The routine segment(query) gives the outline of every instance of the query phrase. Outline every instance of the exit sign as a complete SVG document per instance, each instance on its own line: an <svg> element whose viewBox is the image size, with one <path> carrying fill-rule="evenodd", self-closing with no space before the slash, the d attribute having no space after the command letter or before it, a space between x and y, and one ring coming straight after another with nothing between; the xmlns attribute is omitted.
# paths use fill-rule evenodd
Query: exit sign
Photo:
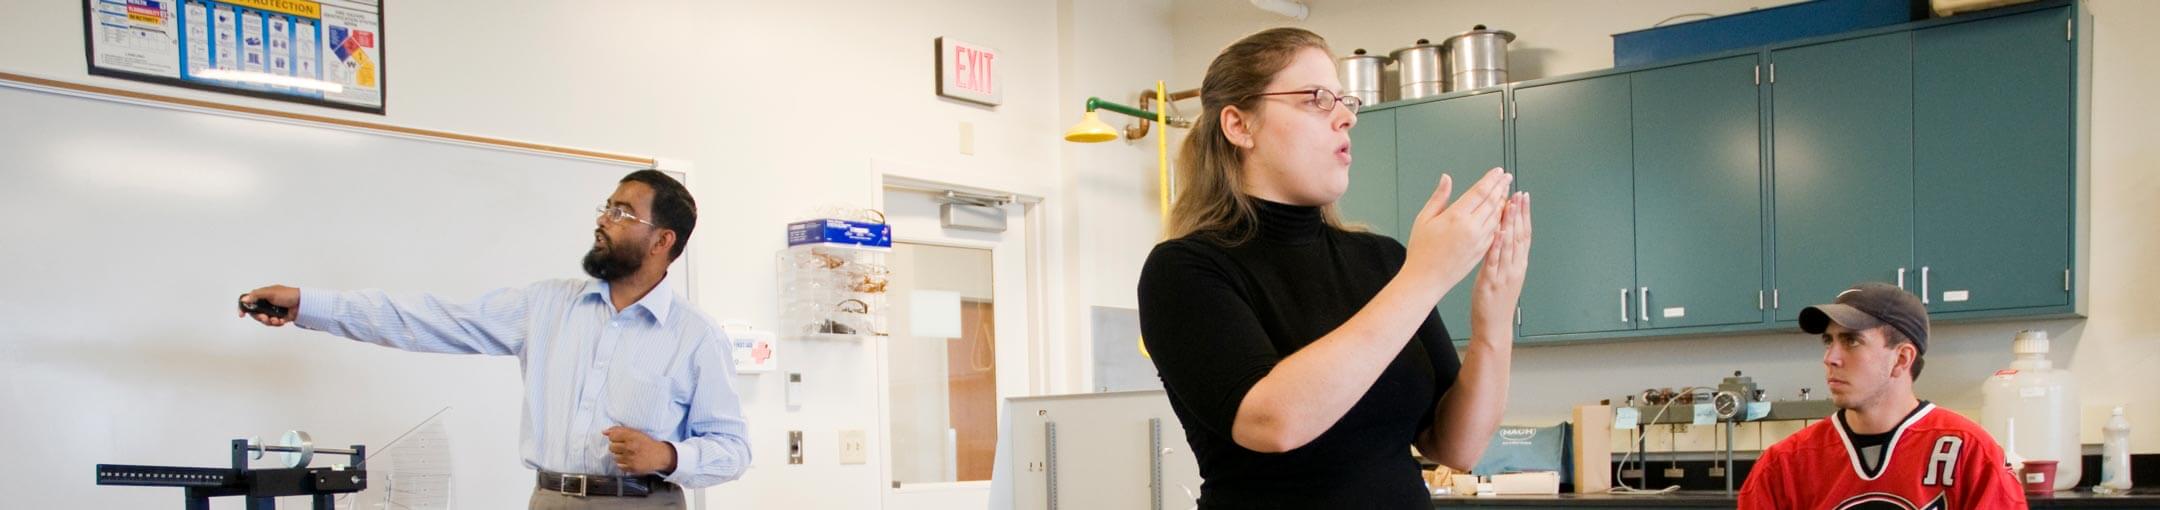
<svg viewBox="0 0 2160 510"><path fill-rule="evenodd" d="M1002 87L997 71L1000 65L998 52L991 48L940 36L937 40L939 73L938 94L957 99L994 106L1002 103Z"/></svg>

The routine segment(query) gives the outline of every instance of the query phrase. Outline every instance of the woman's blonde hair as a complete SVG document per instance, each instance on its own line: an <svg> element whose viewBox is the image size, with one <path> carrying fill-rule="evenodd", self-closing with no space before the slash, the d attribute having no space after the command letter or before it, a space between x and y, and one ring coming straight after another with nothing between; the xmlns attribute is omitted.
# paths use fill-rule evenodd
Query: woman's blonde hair
<svg viewBox="0 0 2160 510"><path fill-rule="evenodd" d="M1328 52L1326 41L1314 32L1298 28L1282 27L1254 33L1228 46L1210 63L1200 89L1203 108L1183 143L1177 173L1179 188L1165 227L1165 239L1175 239L1197 234L1219 243L1234 246L1251 239L1256 221L1254 198L1246 194L1243 170L1246 155L1226 138L1220 121L1223 108L1236 105L1247 117L1257 119L1258 97L1277 73L1288 67L1298 52L1312 47ZM1323 221L1330 227L1347 230L1333 203L1321 207Z"/></svg>

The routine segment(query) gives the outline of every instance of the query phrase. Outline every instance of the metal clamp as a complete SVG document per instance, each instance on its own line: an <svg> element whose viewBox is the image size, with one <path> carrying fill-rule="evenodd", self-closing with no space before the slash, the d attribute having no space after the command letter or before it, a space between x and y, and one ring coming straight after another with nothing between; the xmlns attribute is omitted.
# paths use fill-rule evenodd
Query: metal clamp
<svg viewBox="0 0 2160 510"><path fill-rule="evenodd" d="M579 474L562 474L560 477L560 486L557 491L562 495L578 497L587 497L589 480L587 475ZM574 478L578 481L577 490L573 494L569 489L569 480Z"/></svg>

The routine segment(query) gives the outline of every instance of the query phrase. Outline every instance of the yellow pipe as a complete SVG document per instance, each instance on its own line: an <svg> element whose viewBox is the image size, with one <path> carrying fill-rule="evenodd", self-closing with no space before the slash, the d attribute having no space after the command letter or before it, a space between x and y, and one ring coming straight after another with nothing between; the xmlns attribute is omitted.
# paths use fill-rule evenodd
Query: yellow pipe
<svg viewBox="0 0 2160 510"><path fill-rule="evenodd" d="M1159 213L1162 222L1167 223L1167 216L1170 206L1170 195L1167 156L1167 129L1158 129L1156 135L1158 146L1158 165ZM1168 101L1163 101L1162 105L1156 109L1156 122L1160 125L1167 126L1167 119ZM1156 84L1157 97L1165 97L1165 83L1159 79Z"/></svg>

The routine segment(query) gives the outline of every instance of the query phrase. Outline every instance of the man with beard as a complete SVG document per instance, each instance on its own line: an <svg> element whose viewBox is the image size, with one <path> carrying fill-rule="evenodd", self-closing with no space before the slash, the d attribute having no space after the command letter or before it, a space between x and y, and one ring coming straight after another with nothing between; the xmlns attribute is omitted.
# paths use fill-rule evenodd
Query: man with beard
<svg viewBox="0 0 2160 510"><path fill-rule="evenodd" d="M739 400L730 384L734 372L730 342L714 321L678 295L676 278L667 272L670 262L681 255L696 224L696 205L686 189L667 174L647 169L628 174L598 211L595 244L582 261L589 280L552 280L490 291L471 303L455 303L430 295L392 296L379 290L337 291L269 285L240 296L244 305L264 301L288 310L283 316L242 312L269 327L288 324L407 351L519 356L526 388L521 435L524 465L540 472L531 508L683 508L684 489L710 486L739 478L752 459Z"/></svg>
<svg viewBox="0 0 2160 510"><path fill-rule="evenodd" d="M1742 509L1920 510L2025 508L2027 503L2017 479L2005 467L2004 452L1984 429L1968 419L1915 397L1912 384L1922 371L1929 332L1928 314L1920 300L1897 286L1881 283L1864 283L1838 294L1834 303L1807 307L1798 317L1802 330L1822 338L1827 383L1838 412L1805 428L1766 450L1748 473L1737 505Z"/></svg>

